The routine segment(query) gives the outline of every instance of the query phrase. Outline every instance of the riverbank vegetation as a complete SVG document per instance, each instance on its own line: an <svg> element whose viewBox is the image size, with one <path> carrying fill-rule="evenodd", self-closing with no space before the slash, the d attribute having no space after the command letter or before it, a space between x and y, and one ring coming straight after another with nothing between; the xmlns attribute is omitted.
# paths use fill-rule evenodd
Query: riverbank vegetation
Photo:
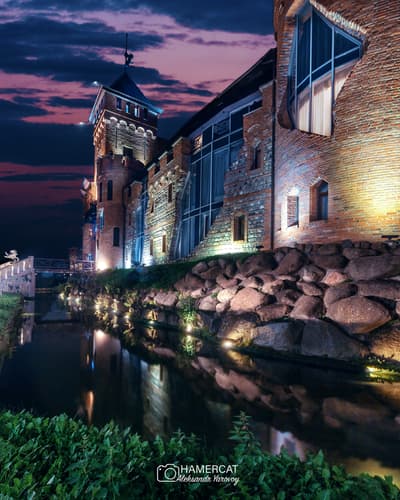
<svg viewBox="0 0 400 500"><path fill-rule="evenodd" d="M158 437L151 441L147 441L127 430L121 430L112 422L101 428L89 427L64 415L51 418L36 417L26 412L15 414L3 411L0 415L0 497L5 498L166 498L222 498L328 499L400 499L400 491L392 482L391 478L372 477L366 474L355 476L346 473L342 467L329 465L321 452L302 462L296 457L290 456L284 451L278 456L272 456L263 451L250 430L247 417L242 413L238 418L231 434L233 449L224 456L202 446L195 437L178 432L165 442ZM158 468L159 479L164 481L157 481L157 468L167 464L171 467L210 464L226 466L237 465L236 472L224 475L233 479L226 482L214 482L212 473L210 482L197 482L165 481L165 468Z"/></svg>
<svg viewBox="0 0 400 500"><path fill-rule="evenodd" d="M13 334L17 327L18 322L22 309L23 300L21 296L16 294L2 294L0 297L0 342L3 343L8 341L9 337Z"/></svg>

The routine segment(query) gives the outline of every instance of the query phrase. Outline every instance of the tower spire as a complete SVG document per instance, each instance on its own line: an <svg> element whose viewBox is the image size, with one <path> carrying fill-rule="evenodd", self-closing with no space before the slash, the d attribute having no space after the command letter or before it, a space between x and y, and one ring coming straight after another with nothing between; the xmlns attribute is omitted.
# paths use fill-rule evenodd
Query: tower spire
<svg viewBox="0 0 400 500"><path fill-rule="evenodd" d="M124 55L125 59L125 68L128 68L133 59L133 55L132 53L128 53L128 33L126 33L125 36L125 51Z"/></svg>

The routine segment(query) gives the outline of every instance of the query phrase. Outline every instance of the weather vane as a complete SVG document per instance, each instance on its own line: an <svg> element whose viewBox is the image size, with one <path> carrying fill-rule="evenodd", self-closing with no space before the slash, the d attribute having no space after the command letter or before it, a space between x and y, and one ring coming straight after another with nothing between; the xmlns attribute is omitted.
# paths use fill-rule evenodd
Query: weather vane
<svg viewBox="0 0 400 500"><path fill-rule="evenodd" d="M132 53L128 53L128 33L126 33L125 42L125 51L124 55L125 59L125 66L128 67L131 63L133 59L133 55Z"/></svg>

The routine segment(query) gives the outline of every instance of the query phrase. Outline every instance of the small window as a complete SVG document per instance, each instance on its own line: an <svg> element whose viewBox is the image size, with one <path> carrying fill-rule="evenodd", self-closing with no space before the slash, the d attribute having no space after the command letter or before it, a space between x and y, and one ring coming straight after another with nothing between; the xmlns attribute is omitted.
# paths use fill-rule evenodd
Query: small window
<svg viewBox="0 0 400 500"><path fill-rule="evenodd" d="M173 159L173 150L169 150L167 153L167 163L171 162Z"/></svg>
<svg viewBox="0 0 400 500"><path fill-rule="evenodd" d="M143 108L142 113L143 119L146 120L148 119L148 110L147 108Z"/></svg>
<svg viewBox="0 0 400 500"><path fill-rule="evenodd" d="M297 196L288 196L287 199L287 226L289 227L299 225L299 197Z"/></svg>
<svg viewBox="0 0 400 500"><path fill-rule="evenodd" d="M107 199L108 201L112 201L113 197L113 181L111 180L110 179L107 183Z"/></svg>
<svg viewBox="0 0 400 500"><path fill-rule="evenodd" d="M158 161L155 165L154 170L154 175L157 174L160 170L160 164Z"/></svg>
<svg viewBox="0 0 400 500"><path fill-rule="evenodd" d="M150 256L153 256L154 250L153 239L150 239L149 244L149 250Z"/></svg>
<svg viewBox="0 0 400 500"><path fill-rule="evenodd" d="M168 186L168 203L171 203L173 198L173 186L171 182Z"/></svg>
<svg viewBox="0 0 400 500"><path fill-rule="evenodd" d="M262 153L260 145L256 146L258 147L253 148L253 157L251 165L251 170L253 170L261 168L262 164Z"/></svg>
<svg viewBox="0 0 400 500"><path fill-rule="evenodd" d="M130 105L131 104L127 103L125 105L125 112L128 113L130 112Z"/></svg>
<svg viewBox="0 0 400 500"><path fill-rule="evenodd" d="M103 200L103 188L102 190L103 186L101 182L100 181L98 189L99 193L99 202L102 202Z"/></svg>
<svg viewBox="0 0 400 500"><path fill-rule="evenodd" d="M120 245L120 228L118 227L114 227L113 230L113 246L115 247L119 247Z"/></svg>
<svg viewBox="0 0 400 500"><path fill-rule="evenodd" d="M167 238L165 234L162 237L162 253L166 253L167 249Z"/></svg>
<svg viewBox="0 0 400 500"><path fill-rule="evenodd" d="M121 98L116 98L116 108L119 110L123 109L122 108L122 102Z"/></svg>
<svg viewBox="0 0 400 500"><path fill-rule="evenodd" d="M99 211L99 228L100 232L103 231L104 227L104 208L101 208Z"/></svg>
<svg viewBox="0 0 400 500"><path fill-rule="evenodd" d="M150 213L154 213L154 206L155 204L153 199L151 200L150 201Z"/></svg>
<svg viewBox="0 0 400 500"><path fill-rule="evenodd" d="M96 243L97 250L99 250L99 238L98 240L97 238Z"/></svg>
<svg viewBox="0 0 400 500"><path fill-rule="evenodd" d="M322 180L310 188L310 221L321 220L328 220L328 191L329 189L327 181Z"/></svg>
<svg viewBox="0 0 400 500"><path fill-rule="evenodd" d="M129 158L132 158L133 156L133 152L132 148L126 147L124 145L123 150L123 156L125 156Z"/></svg>
<svg viewBox="0 0 400 500"><path fill-rule="evenodd" d="M134 116L137 118L139 118L140 114L140 110L139 106L135 105L134 108Z"/></svg>
<svg viewBox="0 0 400 500"><path fill-rule="evenodd" d="M247 223L246 216L243 214L234 217L233 224L233 241L245 241L246 239L246 227Z"/></svg>

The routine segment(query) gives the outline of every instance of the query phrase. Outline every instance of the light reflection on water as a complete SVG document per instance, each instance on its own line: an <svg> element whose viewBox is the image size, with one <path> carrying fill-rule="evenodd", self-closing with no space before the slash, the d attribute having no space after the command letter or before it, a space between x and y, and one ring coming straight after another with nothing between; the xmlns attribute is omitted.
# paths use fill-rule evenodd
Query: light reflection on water
<svg viewBox="0 0 400 500"><path fill-rule="evenodd" d="M97 328L90 328L79 322L69 323L64 310L53 302L38 305L39 315L34 323L32 314L26 316L16 348L11 357L0 362L0 406L16 409L28 409L42 415L55 415L63 412L87 422L101 425L112 419L122 426L129 426L147 438L157 435L167 436L179 428L189 433L193 432L205 439L207 443L218 448L226 448L233 419L242 408L252 416L253 430L264 448L275 454L283 447L304 459L309 451L314 452L322 448L332 463L343 463L349 471L393 476L396 483L400 484L400 397L400 384L356 383L341 378L340 374L252 358L230 351L225 354L225 359L198 357L178 370L169 350L157 349L158 354L168 354L169 359L161 363L144 355L123 348L119 339Z"/></svg>

